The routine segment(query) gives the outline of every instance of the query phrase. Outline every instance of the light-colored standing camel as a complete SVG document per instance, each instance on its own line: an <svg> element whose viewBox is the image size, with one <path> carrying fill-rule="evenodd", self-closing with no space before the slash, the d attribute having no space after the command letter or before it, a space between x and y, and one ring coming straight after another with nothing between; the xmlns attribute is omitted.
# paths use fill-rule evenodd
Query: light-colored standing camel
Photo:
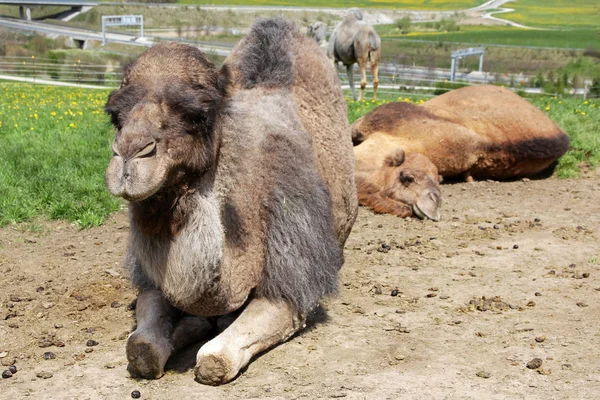
<svg viewBox="0 0 600 400"><path fill-rule="evenodd" d="M328 44L326 37L327 30L327 26L324 22L318 21L311 24L307 27L307 34L310 38L314 39L325 52L327 52Z"/></svg>
<svg viewBox="0 0 600 400"><path fill-rule="evenodd" d="M378 76L378 69L381 57L381 42L380 38L371 25L368 25L363 22L363 13L358 9L352 8L344 18L341 23L337 25L329 40L328 56L333 59L335 64L341 62L346 66L350 87L355 101L356 99L356 94L354 86L353 71L353 64L358 63L361 73L361 91L359 100L363 99L367 82L366 73L367 62L370 62L370 66L373 77L373 98L376 99L376 94L379 81Z"/></svg>

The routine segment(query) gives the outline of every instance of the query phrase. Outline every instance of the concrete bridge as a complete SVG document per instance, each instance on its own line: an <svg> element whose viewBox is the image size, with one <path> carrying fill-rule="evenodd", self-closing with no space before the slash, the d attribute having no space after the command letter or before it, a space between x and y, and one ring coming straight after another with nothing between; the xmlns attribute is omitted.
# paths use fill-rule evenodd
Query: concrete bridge
<svg viewBox="0 0 600 400"><path fill-rule="evenodd" d="M76 0L0 0L0 4L19 6L20 15L21 19L31 20L31 15L30 6L63 6L70 7L73 12L81 11L85 7L92 7L98 5L100 2Z"/></svg>

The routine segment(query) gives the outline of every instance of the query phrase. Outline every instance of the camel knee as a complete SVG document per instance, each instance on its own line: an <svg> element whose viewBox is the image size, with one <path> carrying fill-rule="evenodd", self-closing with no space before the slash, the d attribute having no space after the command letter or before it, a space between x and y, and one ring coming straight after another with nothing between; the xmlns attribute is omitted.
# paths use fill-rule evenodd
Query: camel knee
<svg viewBox="0 0 600 400"><path fill-rule="evenodd" d="M361 90L363 90L363 92L366 88L366 82L361 82Z"/></svg>

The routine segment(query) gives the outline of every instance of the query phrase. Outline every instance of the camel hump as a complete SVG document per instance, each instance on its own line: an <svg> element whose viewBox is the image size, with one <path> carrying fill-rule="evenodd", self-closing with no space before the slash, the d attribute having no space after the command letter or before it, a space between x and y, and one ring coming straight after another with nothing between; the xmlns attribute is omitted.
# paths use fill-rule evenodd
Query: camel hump
<svg viewBox="0 0 600 400"><path fill-rule="evenodd" d="M240 73L241 84L244 89L251 89L256 87L275 88L291 88L294 82L294 59L291 46L296 42L292 38L298 35L298 27L292 22L281 18L257 20L252 26L249 34L244 40L244 45L240 46L240 50L234 66Z"/></svg>

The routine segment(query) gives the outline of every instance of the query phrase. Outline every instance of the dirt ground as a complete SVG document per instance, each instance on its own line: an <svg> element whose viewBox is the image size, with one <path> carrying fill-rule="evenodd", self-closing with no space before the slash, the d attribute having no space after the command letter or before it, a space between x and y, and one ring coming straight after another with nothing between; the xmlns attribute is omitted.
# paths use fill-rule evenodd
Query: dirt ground
<svg viewBox="0 0 600 400"><path fill-rule="evenodd" d="M443 214L441 222L406 220L361 209L355 227L347 243L339 296L325 301L305 331L259 357L233 382L218 388L203 386L193 380L194 347L170 360L168 374L156 381L132 380L126 370L125 339L133 323L133 312L128 305L136 298L120 265L126 244L128 224L125 212L116 213L102 228L80 231L65 222L44 222L32 231L29 224L0 229L0 360L5 367L15 361L18 371L12 378L0 379L0 399L127 399L133 390L140 390L143 399L205 398L210 399L255 398L288 399L342 398L355 399L593 399L600 393L600 241L600 175L594 174L575 180L550 179L525 181L443 184ZM538 366L529 363L538 357Z"/></svg>

